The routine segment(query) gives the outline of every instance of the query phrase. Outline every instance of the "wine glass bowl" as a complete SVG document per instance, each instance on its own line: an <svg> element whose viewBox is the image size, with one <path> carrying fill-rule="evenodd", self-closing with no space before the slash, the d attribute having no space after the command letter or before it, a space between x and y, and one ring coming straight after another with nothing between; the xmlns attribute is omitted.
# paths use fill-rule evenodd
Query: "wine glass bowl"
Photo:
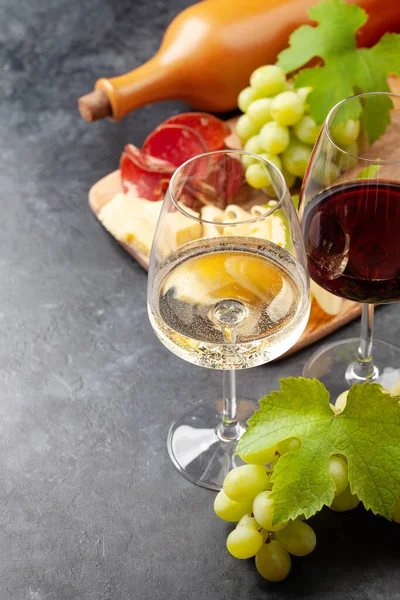
<svg viewBox="0 0 400 600"><path fill-rule="evenodd" d="M172 177L157 226L151 254L148 289L148 309L150 321L161 342L176 355L194 364L224 371L224 392L222 400L206 400L188 409L171 428L168 443L169 452L175 464L186 477L204 486L219 490L226 474L240 459L234 457L236 443L245 426L246 420L258 406L254 401L235 398L235 370L260 365L282 355L297 341L304 329L309 315L309 283L305 268L306 258L298 219L282 175L273 164L261 157L240 151L221 151L198 156L182 165ZM248 166L250 161L253 166L251 184L246 179L244 163Z"/></svg>
<svg viewBox="0 0 400 600"><path fill-rule="evenodd" d="M399 349L378 340L372 345L373 304L400 301L400 246L398 242L398 230L400 223L400 97L389 93L372 92L348 98L333 108L326 120L314 150L303 184L300 203L300 212L310 275L314 281L328 291L344 298L363 303L362 336L360 342L346 341L322 349L305 365L304 376L321 378L332 392L341 392L349 384L365 381L384 381L385 374L391 376L400 366ZM375 111L389 109L386 125L380 118L375 124L371 119ZM344 365L349 346L355 362Z"/></svg>

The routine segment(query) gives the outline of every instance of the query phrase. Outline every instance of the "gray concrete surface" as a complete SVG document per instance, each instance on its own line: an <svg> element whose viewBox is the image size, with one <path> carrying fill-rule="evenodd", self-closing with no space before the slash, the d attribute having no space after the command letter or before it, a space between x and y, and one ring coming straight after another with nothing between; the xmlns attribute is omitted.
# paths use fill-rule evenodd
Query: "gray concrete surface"
<svg viewBox="0 0 400 600"><path fill-rule="evenodd" d="M313 556L296 560L291 577L278 586L261 581L251 562L233 560L225 550L227 527L215 517L212 509L213 493L190 484L175 471L165 450L168 425L191 401L220 393L220 374L188 365L165 350L156 339L146 318L146 275L105 232L87 208L87 192L92 183L116 167L122 147L128 140L140 146L146 134L165 117L186 107L172 102L145 107L118 124L103 122L90 125L81 121L76 108L76 98L90 89L97 76L117 74L140 64L155 52L165 26L190 0L81 0L0 0L0 138L1 142L0 329L0 600L264 600L394 600L400 598L399 528L359 511L346 516L324 512L313 520L319 543ZM284 361L239 374L239 391L259 397L277 385L278 376L298 375L311 349ZM381 339L399 342L399 305L380 309L376 323ZM331 340L358 334L356 323L331 336Z"/></svg>

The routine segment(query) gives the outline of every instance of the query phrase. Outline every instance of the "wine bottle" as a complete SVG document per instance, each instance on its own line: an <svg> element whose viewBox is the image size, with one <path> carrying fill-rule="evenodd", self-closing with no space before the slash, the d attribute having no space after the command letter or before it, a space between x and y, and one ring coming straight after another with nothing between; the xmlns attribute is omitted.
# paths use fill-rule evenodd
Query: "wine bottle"
<svg viewBox="0 0 400 600"><path fill-rule="evenodd" d="M306 12L317 0L203 0L180 13L167 28L159 50L148 62L128 73L108 79L102 78L96 82L94 91L79 99L80 112L85 120L92 121L109 116L117 121L138 107L154 102L169 99L181 100L198 109L213 112L223 112L236 108L238 94L248 83L250 74L258 66L275 62L277 54L287 46L290 34L302 24L311 22ZM360 32L359 45L368 46L375 44L385 31L400 31L400 13L396 0L346 0L350 3L356 3L367 11L369 19Z"/></svg>

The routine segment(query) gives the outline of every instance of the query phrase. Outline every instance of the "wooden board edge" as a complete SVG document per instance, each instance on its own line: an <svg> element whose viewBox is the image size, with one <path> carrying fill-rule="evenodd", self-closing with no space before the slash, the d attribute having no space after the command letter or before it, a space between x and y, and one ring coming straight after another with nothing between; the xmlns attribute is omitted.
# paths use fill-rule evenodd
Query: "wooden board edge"
<svg viewBox="0 0 400 600"><path fill-rule="evenodd" d="M344 311L335 316L317 329L307 334L307 327L296 344L292 347L284 354L279 358L285 358L322 339L356 319L361 315L362 309L362 305L349 301L345 301L347 306Z"/></svg>
<svg viewBox="0 0 400 600"><path fill-rule="evenodd" d="M88 202L92 211L97 218L102 207L106 205L115 195L122 192L120 181L120 170L117 169L99 180L90 188L88 195ZM149 267L149 257L143 253L137 252L125 243L116 240L125 250L133 258L147 271Z"/></svg>

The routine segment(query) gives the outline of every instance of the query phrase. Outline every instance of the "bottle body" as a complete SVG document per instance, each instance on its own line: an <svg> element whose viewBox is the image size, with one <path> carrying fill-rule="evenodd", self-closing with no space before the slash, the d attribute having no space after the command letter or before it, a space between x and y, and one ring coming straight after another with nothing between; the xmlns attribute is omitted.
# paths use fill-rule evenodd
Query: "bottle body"
<svg viewBox="0 0 400 600"><path fill-rule="evenodd" d="M108 79L100 79L96 84L95 89L106 93L110 102L113 118L118 121L129 112L148 103L169 99L182 100L201 110L220 112L231 110L236 107L238 93L247 85L251 72L260 65L274 63L278 53L287 46L290 34L302 24L311 22L306 12L317 0L203 0L180 13L168 27L159 50L153 58L139 68L120 76ZM375 43L384 32L400 30L400 13L392 0L347 0L361 6L369 13L370 19L360 32L360 44L368 46Z"/></svg>

